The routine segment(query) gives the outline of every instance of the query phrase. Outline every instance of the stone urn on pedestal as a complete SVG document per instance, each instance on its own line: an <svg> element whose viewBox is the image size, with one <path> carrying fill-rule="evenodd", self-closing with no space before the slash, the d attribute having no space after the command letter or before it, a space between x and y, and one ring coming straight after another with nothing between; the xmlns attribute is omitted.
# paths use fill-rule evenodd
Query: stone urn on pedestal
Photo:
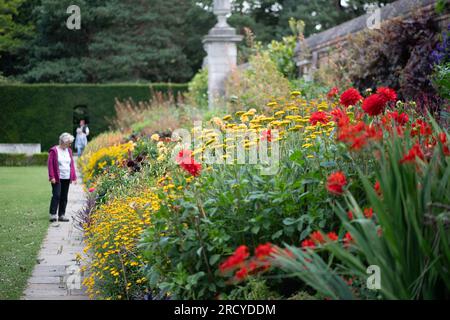
<svg viewBox="0 0 450 320"><path fill-rule="evenodd" d="M230 72L236 67L237 61L237 43L242 41L243 37L236 34L236 30L228 25L227 20L227 15L231 13L231 4L230 0L214 0L214 13L218 19L218 23L209 32L203 41L207 55L208 81L208 92L209 108L213 108L219 104L225 96L225 81Z"/></svg>

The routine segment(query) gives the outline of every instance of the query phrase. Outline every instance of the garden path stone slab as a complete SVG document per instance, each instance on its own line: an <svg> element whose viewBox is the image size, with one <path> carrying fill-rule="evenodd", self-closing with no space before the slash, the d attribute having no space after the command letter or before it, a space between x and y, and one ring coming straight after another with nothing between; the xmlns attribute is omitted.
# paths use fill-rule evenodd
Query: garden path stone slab
<svg viewBox="0 0 450 320"><path fill-rule="evenodd" d="M66 215L70 220L70 222L58 222L50 224L46 237L41 246L32 275L28 281L27 287L24 292L22 298L24 300L88 300L88 297L82 284L85 274L80 270L84 262L77 260L77 255L87 258L83 251L83 233L79 230L75 228L74 218L76 214L83 206L85 202L85 195L80 179L77 184L70 187L69 198Z"/></svg>

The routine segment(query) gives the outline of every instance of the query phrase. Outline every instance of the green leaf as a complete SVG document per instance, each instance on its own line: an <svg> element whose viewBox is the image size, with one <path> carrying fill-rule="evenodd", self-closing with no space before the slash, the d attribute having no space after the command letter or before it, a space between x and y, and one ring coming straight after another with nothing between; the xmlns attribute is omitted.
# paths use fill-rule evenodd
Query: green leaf
<svg viewBox="0 0 450 320"><path fill-rule="evenodd" d="M221 257L221 255L217 254L213 255L212 255L209 260L209 264L212 265L216 264L219 260Z"/></svg>
<svg viewBox="0 0 450 320"><path fill-rule="evenodd" d="M278 238L282 236L283 232L283 230L280 230L271 236L272 240L276 240Z"/></svg>

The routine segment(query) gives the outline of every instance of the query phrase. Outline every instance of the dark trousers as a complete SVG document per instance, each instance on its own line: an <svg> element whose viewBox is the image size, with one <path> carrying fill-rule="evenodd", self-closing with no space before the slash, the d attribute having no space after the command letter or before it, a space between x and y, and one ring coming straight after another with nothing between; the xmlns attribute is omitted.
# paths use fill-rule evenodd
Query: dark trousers
<svg viewBox="0 0 450 320"><path fill-rule="evenodd" d="M58 214L61 218L61 216L65 215L66 208L68 199L68 194L70 183L70 179L61 179L59 183L51 184L52 188L52 196L50 206L50 215L56 215L58 210Z"/></svg>

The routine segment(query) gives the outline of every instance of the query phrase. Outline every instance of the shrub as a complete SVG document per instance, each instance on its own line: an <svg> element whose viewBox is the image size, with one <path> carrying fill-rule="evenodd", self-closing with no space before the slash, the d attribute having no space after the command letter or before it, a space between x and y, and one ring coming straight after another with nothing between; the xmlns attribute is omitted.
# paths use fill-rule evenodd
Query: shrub
<svg viewBox="0 0 450 320"><path fill-rule="evenodd" d="M121 101L117 100L115 108L116 112L116 117L111 121L111 125L119 130L128 134L145 135L151 136L154 132L162 135L170 136L172 130L188 125L196 119L202 119L197 109L183 104L183 101L179 96L177 100L172 94L167 97L158 94L148 101L141 101L137 103L132 100Z"/></svg>
<svg viewBox="0 0 450 320"><path fill-rule="evenodd" d="M348 42L342 50L338 48L339 53L330 56L332 67L325 68L321 73L331 77L332 83L325 82L330 86L352 83L361 90L378 86L388 86L397 90L404 99L415 99L423 93L434 93L430 80L430 76L432 72L431 62L429 58L437 43L439 28L432 14L424 11L415 14L412 18L395 18L384 22L379 30L366 30L349 37Z"/></svg>
<svg viewBox="0 0 450 320"><path fill-rule="evenodd" d="M433 82L437 89L441 97L450 100L450 62L444 64L436 66L435 72L433 76Z"/></svg>
<svg viewBox="0 0 450 320"><path fill-rule="evenodd" d="M254 108L258 110L263 110L266 106L268 102L272 101L275 97L280 98L289 96L290 91L289 82L278 70L276 65L271 59L267 52L263 52L251 57L249 63L248 69L237 69L232 72L226 84L228 101L228 110L232 112Z"/></svg>
<svg viewBox="0 0 450 320"><path fill-rule="evenodd" d="M24 84L10 84L0 85L0 104L2 108L0 115L0 121L2 125L0 129L0 142L9 143L41 143L43 150L47 149L58 142L59 135L63 132L74 132L76 124L74 124L74 108L81 105L88 108L89 125L92 137L108 129L108 122L106 117L114 117L114 104L115 98L120 99L132 98L141 101L148 100L154 92L171 92L176 95L185 91L188 86L181 84L111 84L105 85L95 84L38 84L34 85Z"/></svg>
<svg viewBox="0 0 450 320"><path fill-rule="evenodd" d="M4 154L0 153L0 166L47 166L48 153L43 153L30 155L22 154Z"/></svg>
<svg viewBox="0 0 450 320"><path fill-rule="evenodd" d="M188 91L185 95L187 102L191 105L206 109L208 108L208 70L205 68L199 71L188 84Z"/></svg>

